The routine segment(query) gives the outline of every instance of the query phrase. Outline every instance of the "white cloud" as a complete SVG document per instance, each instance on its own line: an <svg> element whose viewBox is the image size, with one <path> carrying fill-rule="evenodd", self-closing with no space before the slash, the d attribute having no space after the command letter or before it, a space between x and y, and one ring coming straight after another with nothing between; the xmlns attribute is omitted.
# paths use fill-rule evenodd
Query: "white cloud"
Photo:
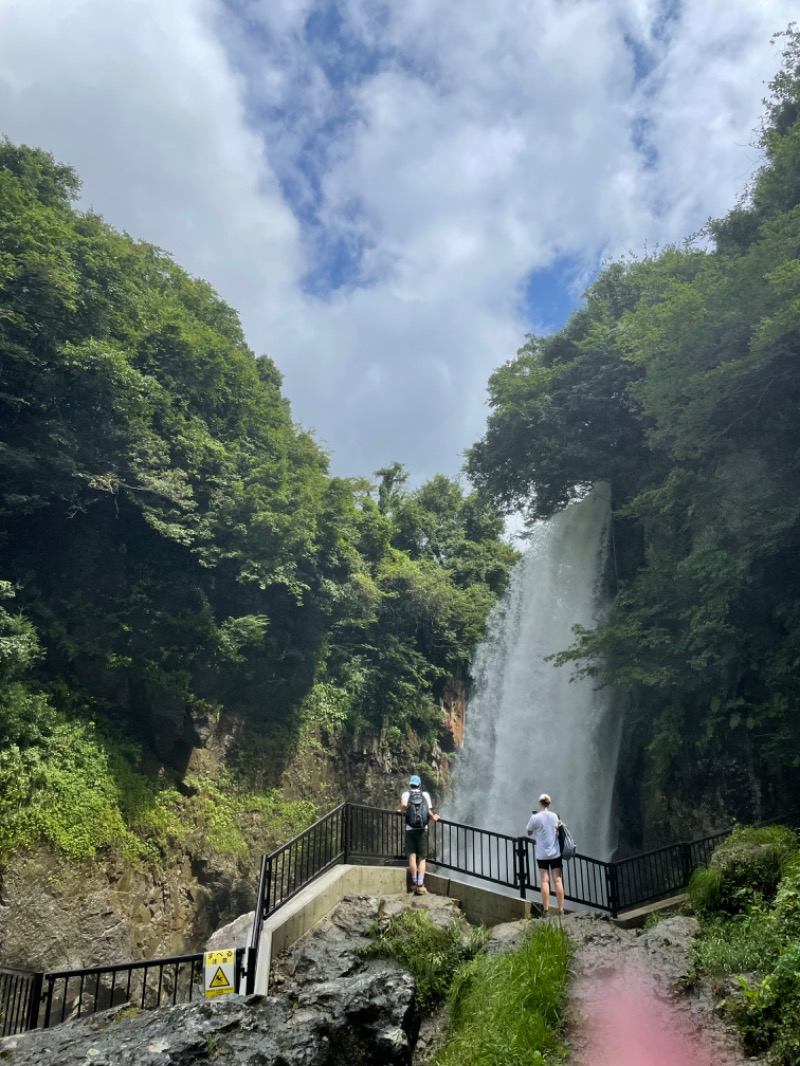
<svg viewBox="0 0 800 1066"><path fill-rule="evenodd" d="M418 476L457 471L461 453L482 431L486 379L493 368L512 355L532 327L520 298L529 275L564 255L590 269L602 255L679 239L731 206L758 160L750 145L764 88L779 59L768 38L792 17L788 0L711 0L679 7L655 0L501 0L490 6L479 0L343 1L334 9L306 0L73 0L6 0L0 10L0 133L44 147L76 167L85 181L85 198L114 225L169 249L186 268L206 278L240 311L252 347L271 354L283 371L297 418L316 427L339 472L367 473L397 457ZM339 291L314 296L303 287L306 275L336 247L356 256Z"/></svg>

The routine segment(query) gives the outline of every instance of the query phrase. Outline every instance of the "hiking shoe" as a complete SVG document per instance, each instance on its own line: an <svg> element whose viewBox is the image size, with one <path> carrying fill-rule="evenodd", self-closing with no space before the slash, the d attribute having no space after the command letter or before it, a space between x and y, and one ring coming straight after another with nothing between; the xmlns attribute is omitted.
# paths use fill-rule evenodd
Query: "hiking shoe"
<svg viewBox="0 0 800 1066"><path fill-rule="evenodd" d="M548 912L543 912L540 917L541 921L545 922L549 921L549 917L550 917Z"/></svg>
<svg viewBox="0 0 800 1066"><path fill-rule="evenodd" d="M415 894L420 895L428 894L428 890L422 885L418 885Z"/></svg>

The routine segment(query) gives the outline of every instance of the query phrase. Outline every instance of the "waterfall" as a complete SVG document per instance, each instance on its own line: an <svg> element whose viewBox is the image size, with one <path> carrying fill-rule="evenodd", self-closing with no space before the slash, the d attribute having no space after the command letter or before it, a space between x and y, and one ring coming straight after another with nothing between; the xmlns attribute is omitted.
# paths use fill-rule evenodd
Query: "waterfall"
<svg viewBox="0 0 800 1066"><path fill-rule="evenodd" d="M465 740L455 768L453 795L445 810L447 818L516 836L521 835L542 791L552 795L552 808L570 827L580 852L601 859L609 858L616 844L615 820L611 808L620 736L609 690L596 690L591 679L570 680L574 670L545 661L546 657L574 644L573 626L595 627L604 612L602 585L607 562L610 523L609 486L599 485L581 500L536 527L528 549L512 572L508 589L489 617L486 637L477 650L472 671L472 689L465 717Z"/></svg>

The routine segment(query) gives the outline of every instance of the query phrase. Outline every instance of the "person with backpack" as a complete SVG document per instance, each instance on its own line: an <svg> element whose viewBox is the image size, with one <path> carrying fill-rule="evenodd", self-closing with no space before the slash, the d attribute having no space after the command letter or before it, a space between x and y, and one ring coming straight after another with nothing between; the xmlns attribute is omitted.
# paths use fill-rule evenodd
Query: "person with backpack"
<svg viewBox="0 0 800 1066"><path fill-rule="evenodd" d="M542 905L542 918L546 920L549 916L550 877L552 872L559 916L564 917L564 890L562 874L562 859L558 836L559 819L555 813L550 811L551 797L544 792L539 798L538 804L539 810L533 813L527 825L527 836L535 836L535 859L540 872Z"/></svg>
<svg viewBox="0 0 800 1066"><path fill-rule="evenodd" d="M428 841L427 829L429 820L440 821L439 816L433 810L431 798L428 792L421 790L421 780L418 774L412 774L409 780L409 790L403 791L398 812L405 815L405 844L414 895L422 895L427 893L424 883Z"/></svg>

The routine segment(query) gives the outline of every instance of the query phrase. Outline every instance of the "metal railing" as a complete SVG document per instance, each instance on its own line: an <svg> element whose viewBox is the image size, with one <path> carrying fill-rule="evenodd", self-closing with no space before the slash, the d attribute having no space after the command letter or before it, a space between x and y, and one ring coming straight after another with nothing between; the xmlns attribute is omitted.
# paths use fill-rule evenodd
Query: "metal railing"
<svg viewBox="0 0 800 1066"><path fill-rule="evenodd" d="M190 1001L203 995L203 952L190 955L45 973L41 1025L46 1028L72 1018L80 1017L123 1004L148 1009Z"/></svg>
<svg viewBox="0 0 800 1066"><path fill-rule="evenodd" d="M346 825L348 804L341 804L307 829L267 857L262 864L264 876L260 878L259 897L262 921L297 894L301 889L330 868L343 860L346 853Z"/></svg>
<svg viewBox="0 0 800 1066"><path fill-rule="evenodd" d="M263 857L252 943L255 948L264 920L315 878L338 862L362 861L395 862L404 860L404 821L396 811L344 803L272 855ZM579 854L563 866L565 899L617 916L621 912L669 897L686 888L694 870L706 864L716 845L732 831L732 827L696 840L674 844L622 860L606 861ZM519 892L521 899L540 888L533 843L528 837L514 837L440 818L429 827L428 863L431 867L448 870ZM771 820L800 826L800 813ZM342 831L338 842L334 836L337 823ZM325 835L320 849L320 834Z"/></svg>
<svg viewBox="0 0 800 1066"><path fill-rule="evenodd" d="M62 1022L125 1004L144 1010L190 1002L203 996L203 972L204 953L51 972L34 972L0 970L0 1032L4 1037L40 1027L47 1028ZM248 948L238 948L235 957L235 987L252 993L255 974L255 952Z"/></svg>
<svg viewBox="0 0 800 1066"><path fill-rule="evenodd" d="M35 973L9 968L1 968L0 973L0 1036L4 1037L23 1032L35 1027L42 993L42 973Z"/></svg>
<svg viewBox="0 0 800 1066"><path fill-rule="evenodd" d="M146 1009L190 1001L202 990L203 953L40 974L0 967L0 1035L5 1036L89 1014L124 1002ZM398 812L344 802L276 851L262 857L254 921L248 948L236 949L236 988L251 993L254 987L257 953L264 921L324 872L341 862L404 862L405 824ZM565 899L617 916L620 912L673 895L686 887L694 870L707 864L713 849L732 829L727 829L696 840L671 845L637 856L609 862L578 854L563 867ZM452 871L517 892L521 898L540 888L533 843L528 837L514 837L442 819L431 824L428 858L431 867ZM772 820L799 827L799 812Z"/></svg>

